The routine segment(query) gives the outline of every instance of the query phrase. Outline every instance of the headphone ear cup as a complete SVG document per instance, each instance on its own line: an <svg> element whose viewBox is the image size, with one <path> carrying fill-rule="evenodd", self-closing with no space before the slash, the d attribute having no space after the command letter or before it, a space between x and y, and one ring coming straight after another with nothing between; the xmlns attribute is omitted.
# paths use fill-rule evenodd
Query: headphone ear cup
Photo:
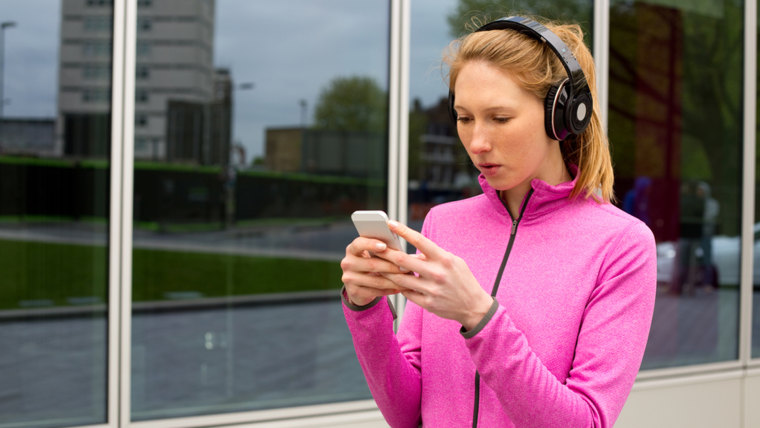
<svg viewBox="0 0 760 428"><path fill-rule="evenodd" d="M593 105L590 93L587 91L583 91L573 98L572 102L572 106L568 106L568 110L567 114L568 124L571 133L578 135L584 131L588 125L592 117Z"/></svg>
<svg viewBox="0 0 760 428"><path fill-rule="evenodd" d="M545 131L550 138L556 140L561 140L557 133L557 125L563 127L561 122L558 123L556 118L558 110L562 111L557 104L558 98L558 93L562 84L558 85L552 85L549 89L544 101L545 109Z"/></svg>

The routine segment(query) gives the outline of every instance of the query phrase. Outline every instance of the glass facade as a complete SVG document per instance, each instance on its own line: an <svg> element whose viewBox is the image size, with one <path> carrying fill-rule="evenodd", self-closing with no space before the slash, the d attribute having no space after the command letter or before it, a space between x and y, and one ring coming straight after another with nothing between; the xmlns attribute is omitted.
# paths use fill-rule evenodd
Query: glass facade
<svg viewBox="0 0 760 428"><path fill-rule="evenodd" d="M652 328L643 365L643 369L732 360L738 356L742 138L742 71L743 3L734 1L711 2L700 7L667 2L614 1L610 10L609 132L616 175L616 193L622 208L644 221L653 231L657 242L658 262L658 292Z"/></svg>
<svg viewBox="0 0 760 428"><path fill-rule="evenodd" d="M358 364L339 304L340 274L339 262L355 232L349 218L352 210L387 207L389 1L301 1L280 5L242 0L158 0L137 6L137 41L145 50L137 57L135 113L148 119L135 130L132 356L132 420L139 420L318 404L371 398Z"/></svg>
<svg viewBox="0 0 760 428"><path fill-rule="evenodd" d="M105 423L107 412L108 246L110 122L111 74L91 71L110 69L112 7L80 2L49 0L11 0L0 3L0 197L0 341L3 345L0 354L0 426L66 426ZM85 10L97 17L98 26L80 16Z"/></svg>
<svg viewBox="0 0 760 428"><path fill-rule="evenodd" d="M295 0L284 3L243 0L138 0L135 21L134 114L123 121L134 133L133 188L131 264L110 266L111 141L113 86L114 31L124 19L123 2L110 0L6 0L0 3L0 345L0 428L119 425L114 407L126 408L129 421L163 424L170 418L242 414L233 424L256 420L259 410L302 408L307 416L337 413L330 404L369 401L358 410L372 409L371 396L356 359L337 296L341 285L340 259L356 232L348 217L355 209L389 209L388 153L393 144L391 106L393 8L402 3L410 7L409 68L408 201L396 201L416 230L432 205L480 193L475 173L448 117L446 79L440 56L449 42L466 31L472 18L491 19L521 12L580 22L591 47L595 29L593 1L389 0ZM699 2L611 0L609 14L607 120L616 178L616 204L648 224L657 239L659 292L643 370L692 367L718 362L750 364L738 350L751 339L751 358L760 358L760 166L752 176L755 181L752 338L740 337L740 298L744 101L744 56L744 1ZM131 338L109 323L109 271L130 268L131 312ZM108 391L121 380L112 370L120 357L107 352L112 343L128 343L129 406Z"/></svg>

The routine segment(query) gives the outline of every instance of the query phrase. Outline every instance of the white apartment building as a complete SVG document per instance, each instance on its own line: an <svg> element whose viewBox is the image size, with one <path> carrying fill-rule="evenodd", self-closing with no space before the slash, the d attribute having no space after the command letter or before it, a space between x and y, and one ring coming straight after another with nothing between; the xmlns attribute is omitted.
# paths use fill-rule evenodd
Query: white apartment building
<svg viewBox="0 0 760 428"><path fill-rule="evenodd" d="M190 102L199 106L211 102L214 94L213 42L215 0L138 0L139 12L137 21L135 115L135 159L166 160L168 151L167 138L167 118L170 101ZM111 48L113 9L113 0L63 0L61 6L61 43L59 61L59 87L56 153L77 156L105 156L106 151L108 116L110 110Z"/></svg>

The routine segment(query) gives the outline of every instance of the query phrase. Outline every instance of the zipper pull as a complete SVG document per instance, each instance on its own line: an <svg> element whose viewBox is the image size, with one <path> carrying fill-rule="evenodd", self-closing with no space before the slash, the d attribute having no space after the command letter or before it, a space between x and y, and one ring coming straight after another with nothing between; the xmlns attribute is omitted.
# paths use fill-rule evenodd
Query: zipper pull
<svg viewBox="0 0 760 428"><path fill-rule="evenodd" d="M518 220L513 220L512 225L511 232L511 234L513 237L516 233L517 226L518 224Z"/></svg>

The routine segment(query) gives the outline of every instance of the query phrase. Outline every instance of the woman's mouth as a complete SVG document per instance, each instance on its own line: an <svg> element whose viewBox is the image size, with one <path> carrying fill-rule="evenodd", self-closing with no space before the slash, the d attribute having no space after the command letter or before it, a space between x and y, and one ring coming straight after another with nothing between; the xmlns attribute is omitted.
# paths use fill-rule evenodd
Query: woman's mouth
<svg viewBox="0 0 760 428"><path fill-rule="evenodd" d="M490 176L495 174L499 171L500 165L492 163L481 163L477 165L479 169L485 176Z"/></svg>

